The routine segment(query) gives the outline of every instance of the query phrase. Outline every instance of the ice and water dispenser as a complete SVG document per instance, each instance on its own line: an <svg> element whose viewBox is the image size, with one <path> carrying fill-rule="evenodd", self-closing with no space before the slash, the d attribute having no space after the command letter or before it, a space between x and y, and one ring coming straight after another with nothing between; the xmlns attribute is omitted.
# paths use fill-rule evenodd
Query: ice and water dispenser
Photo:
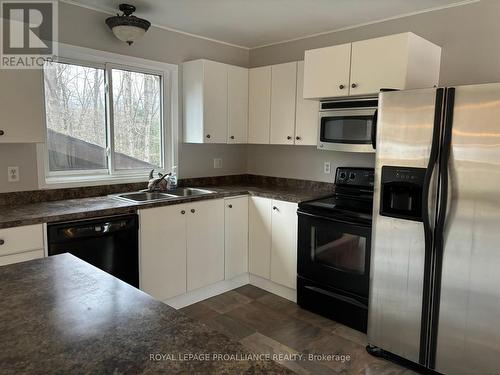
<svg viewBox="0 0 500 375"><path fill-rule="evenodd" d="M422 194L426 169L424 168L398 167L396 166L383 166L381 177L381 190L380 215L417 221L422 221Z"/></svg>

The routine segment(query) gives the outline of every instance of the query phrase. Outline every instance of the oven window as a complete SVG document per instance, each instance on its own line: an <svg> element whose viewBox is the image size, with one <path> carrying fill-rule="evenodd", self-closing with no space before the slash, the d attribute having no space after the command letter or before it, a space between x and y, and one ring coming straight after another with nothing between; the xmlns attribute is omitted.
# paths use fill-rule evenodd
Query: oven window
<svg viewBox="0 0 500 375"><path fill-rule="evenodd" d="M321 230L319 227L311 226L311 254L313 263L318 263L356 274L364 274L365 270L365 254L367 241L365 237L348 233L339 232L334 230L329 226L327 230Z"/></svg>
<svg viewBox="0 0 500 375"><path fill-rule="evenodd" d="M342 143L348 143L371 144L371 137L373 117L371 116L336 116L334 117L323 117L321 120L321 141L325 142Z"/></svg>

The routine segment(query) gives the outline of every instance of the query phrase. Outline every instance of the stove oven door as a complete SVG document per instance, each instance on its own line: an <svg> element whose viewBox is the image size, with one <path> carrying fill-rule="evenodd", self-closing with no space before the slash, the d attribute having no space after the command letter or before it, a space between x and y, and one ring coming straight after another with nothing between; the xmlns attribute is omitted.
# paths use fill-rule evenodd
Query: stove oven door
<svg viewBox="0 0 500 375"><path fill-rule="evenodd" d="M366 298L368 298L370 265L371 233L371 226L346 222L299 211L298 218L298 275L331 288Z"/></svg>

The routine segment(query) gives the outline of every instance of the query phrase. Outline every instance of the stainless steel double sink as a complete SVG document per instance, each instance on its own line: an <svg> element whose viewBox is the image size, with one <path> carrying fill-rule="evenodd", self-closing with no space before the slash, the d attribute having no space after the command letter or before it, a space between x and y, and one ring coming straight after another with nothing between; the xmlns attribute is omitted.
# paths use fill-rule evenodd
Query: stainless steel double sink
<svg viewBox="0 0 500 375"><path fill-rule="evenodd" d="M142 191L127 193L112 195L112 197L118 199L136 203L144 203L160 201L169 200L182 197L196 196L212 194L216 192L208 190L195 188L176 188L178 189L170 190L167 192L158 192Z"/></svg>

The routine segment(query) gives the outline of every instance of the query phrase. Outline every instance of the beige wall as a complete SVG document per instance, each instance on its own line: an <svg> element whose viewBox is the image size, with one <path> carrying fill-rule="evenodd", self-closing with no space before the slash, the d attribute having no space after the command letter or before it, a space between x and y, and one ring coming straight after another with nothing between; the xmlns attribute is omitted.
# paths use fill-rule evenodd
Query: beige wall
<svg viewBox="0 0 500 375"><path fill-rule="evenodd" d="M201 57L243 66L258 66L303 59L303 50L407 31L412 31L443 47L440 84L452 85L500 81L500 24L498 20L500 12L500 0L483 0L478 3L436 11L329 34L257 49L250 51L153 27L140 42L130 47L116 39L104 24L105 14L60 2L60 40L65 43L166 62L178 64L184 61ZM333 173L335 166L369 166L373 164L373 155L362 155L324 151L320 151L313 147L242 145L180 145L179 150L180 177L191 177L243 173L247 171L251 173L326 181L332 181L333 174L327 175L323 174L323 162L331 161ZM0 145L0 192L36 189L36 154L34 145ZM20 165L21 183L7 184L6 167L12 165ZM223 169L213 169L214 157L223 158Z"/></svg>
<svg viewBox="0 0 500 375"><path fill-rule="evenodd" d="M253 67L299 60L303 60L305 50L409 31L413 32L441 46L442 50L442 58L440 81L441 85L457 85L477 83L500 82L500 0L481 0L480 2L407 17L348 30L252 50L250 52L250 66ZM248 146L248 164L251 173L321 180L325 181L334 177L323 174L322 165L324 161L332 160L332 172L334 165L370 166L370 158L354 154L349 154L318 150L313 147L307 147L298 152L292 152L292 147L260 146Z"/></svg>
<svg viewBox="0 0 500 375"><path fill-rule="evenodd" d="M249 56L248 50L189 36L154 27L153 26L143 38L131 47L115 38L103 21L108 15L95 11L61 2L59 6L59 38L61 42L74 45L175 64L201 57L232 64L243 66L248 66ZM246 169L246 159L245 146L223 145L180 145L179 150L180 177L193 177L244 173ZM37 189L36 145L32 144L14 145L0 144L0 192L27 190ZM19 166L21 181L17 183L7 183L7 166ZM223 169L213 169L213 157L223 158ZM41 99L37 96L32 99L38 101ZM31 103L24 103L27 109Z"/></svg>

